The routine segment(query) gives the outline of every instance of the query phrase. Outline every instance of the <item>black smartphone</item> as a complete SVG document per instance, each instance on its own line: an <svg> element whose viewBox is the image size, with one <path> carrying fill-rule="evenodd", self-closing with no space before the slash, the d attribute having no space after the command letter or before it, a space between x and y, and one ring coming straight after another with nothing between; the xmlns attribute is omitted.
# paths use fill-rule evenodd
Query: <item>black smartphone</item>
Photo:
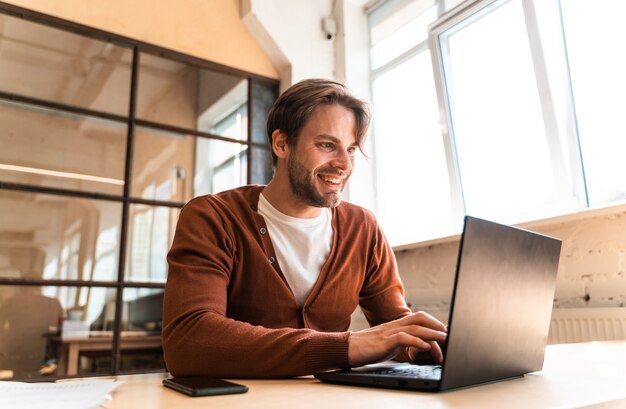
<svg viewBox="0 0 626 409"><path fill-rule="evenodd" d="M202 396L220 395L229 394L244 393L248 391L248 387L247 386L219 379L206 377L184 377L178 378L174 377L174 378L163 379L163 385L193 397Z"/></svg>

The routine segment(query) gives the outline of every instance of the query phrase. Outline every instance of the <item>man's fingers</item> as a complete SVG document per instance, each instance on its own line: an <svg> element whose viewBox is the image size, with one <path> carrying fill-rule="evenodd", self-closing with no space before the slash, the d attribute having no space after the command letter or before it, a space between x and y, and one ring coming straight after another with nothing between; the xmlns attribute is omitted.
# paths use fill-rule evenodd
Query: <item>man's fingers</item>
<svg viewBox="0 0 626 409"><path fill-rule="evenodd" d="M386 323L369 329L351 333L348 351L348 359L351 366L358 366L387 359L396 356L403 347L411 347L421 351L428 351L432 350L433 358L440 362L442 358L441 350L437 342L445 342L447 335L447 328L439 321L433 317L423 312L418 312L391 322Z"/></svg>
<svg viewBox="0 0 626 409"><path fill-rule="evenodd" d="M439 344L434 341L430 341L430 350L425 350L414 347L410 347L407 352L409 357L410 361L417 364L430 363L442 364L444 359L442 350Z"/></svg>
<svg viewBox="0 0 626 409"><path fill-rule="evenodd" d="M447 334L441 331L435 330L417 325L407 325L391 329L391 333L403 332L419 338L425 341L437 341L442 342L446 340Z"/></svg>
<svg viewBox="0 0 626 409"><path fill-rule="evenodd" d="M436 364L442 364L443 362L443 353L439 344L435 341L431 341L430 344L431 348L430 350L434 360Z"/></svg>
<svg viewBox="0 0 626 409"><path fill-rule="evenodd" d="M431 329L443 332L447 332L447 327L441 322L434 317L427 313L420 311L407 316L395 321L397 324L404 325L410 324L423 326Z"/></svg>
<svg viewBox="0 0 626 409"><path fill-rule="evenodd" d="M420 350L428 350L432 347L430 343L425 341L420 338L408 333L400 331L394 334L393 338L393 342L398 346L408 347L412 347L416 348Z"/></svg>

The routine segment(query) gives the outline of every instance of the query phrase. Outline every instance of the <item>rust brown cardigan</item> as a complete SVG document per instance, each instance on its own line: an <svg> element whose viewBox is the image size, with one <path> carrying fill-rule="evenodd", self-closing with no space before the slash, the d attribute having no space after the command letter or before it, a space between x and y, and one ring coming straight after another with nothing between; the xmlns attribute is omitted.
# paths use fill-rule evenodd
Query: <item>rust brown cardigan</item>
<svg viewBox="0 0 626 409"><path fill-rule="evenodd" d="M298 376L331 369L348 367L348 345L350 317L359 303L371 326L407 315L410 311L406 305L393 253L371 213L360 207L342 201L332 212L333 242L329 256L311 293L301 308L297 304L277 262L264 219L255 211L262 186L246 186L226 192L199 197L189 202L181 212L171 250L168 255L169 270L165 293L164 308L163 349L168 370L175 376L203 375L228 378L261 378Z"/></svg>

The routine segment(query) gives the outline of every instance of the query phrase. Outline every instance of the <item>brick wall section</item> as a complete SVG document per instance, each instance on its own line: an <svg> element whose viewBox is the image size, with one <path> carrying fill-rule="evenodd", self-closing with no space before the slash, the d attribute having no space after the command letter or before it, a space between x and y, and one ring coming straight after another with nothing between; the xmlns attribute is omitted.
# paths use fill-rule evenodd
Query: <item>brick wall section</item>
<svg viewBox="0 0 626 409"><path fill-rule="evenodd" d="M555 307L624 307L626 302L626 278L624 274L626 267L626 211L622 210L614 213L561 221L557 218L541 222L536 222L522 227L559 238L563 241L555 298ZM448 309L453 283L453 277L458 249L458 237L450 241L396 252L399 270L405 285L407 301L416 309Z"/></svg>

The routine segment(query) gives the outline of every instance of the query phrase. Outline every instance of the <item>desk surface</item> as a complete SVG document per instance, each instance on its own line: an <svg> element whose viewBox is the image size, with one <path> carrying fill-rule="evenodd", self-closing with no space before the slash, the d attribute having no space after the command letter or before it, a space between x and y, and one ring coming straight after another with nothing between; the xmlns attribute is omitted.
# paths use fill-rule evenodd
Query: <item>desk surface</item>
<svg viewBox="0 0 626 409"><path fill-rule="evenodd" d="M547 347L543 371L534 373L515 379L448 392L428 393L332 385L322 383L311 377L275 380L234 380L250 387L246 394L191 398L161 386L161 381L167 374L125 375L116 378L126 382L114 391L112 400L106 403L104 407L112 409L145 407L174 409L179 408L282 408L323 409L339 407L376 408L386 407L431 409L466 408L571 408L590 407L595 409L626 408L626 340L621 342L598 342L575 344L551 345Z"/></svg>

